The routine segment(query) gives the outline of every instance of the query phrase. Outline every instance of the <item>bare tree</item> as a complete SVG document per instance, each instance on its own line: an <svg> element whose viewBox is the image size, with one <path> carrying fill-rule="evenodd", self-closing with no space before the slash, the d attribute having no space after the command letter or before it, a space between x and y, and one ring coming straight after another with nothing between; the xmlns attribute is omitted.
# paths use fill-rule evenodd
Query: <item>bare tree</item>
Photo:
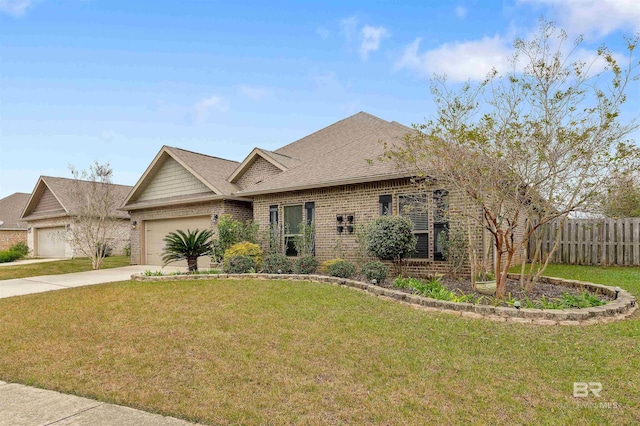
<svg viewBox="0 0 640 426"><path fill-rule="evenodd" d="M637 79L633 53L639 38L627 39L629 66L623 69L609 50L601 46L596 59L590 64L580 60L570 61L583 41L579 37L571 49L565 49L566 33L543 21L535 38L528 40L516 39L511 71L503 75L493 72L479 85L464 84L460 90L450 90L443 76L434 78L431 89L437 106L437 116L425 124L413 126L417 132L407 135L401 146L387 146L384 158L396 161L399 167L411 170L415 175L435 178L461 191L479 207L467 213L469 219L478 221L492 236L495 253L496 297L504 297L507 273L517 255L533 258L534 264L526 271L523 263L521 285L531 290L558 245L560 229L551 253L542 253L540 245L531 253L527 253L528 240L545 224L557 218L565 219L573 213L587 209L597 200L612 173L629 163L629 158L637 154L637 148L625 138L637 127L634 122L624 124L619 121L620 108L624 104L629 83Z"/></svg>
<svg viewBox="0 0 640 426"><path fill-rule="evenodd" d="M91 259L93 270L99 269L103 260L112 246L130 237L123 226L123 214L116 211L122 200L117 191L117 186L112 184L112 170L109 163L101 164L96 161L89 169L80 171L71 166L70 167L74 180L71 190L75 204L73 222L68 233L69 241L80 253Z"/></svg>

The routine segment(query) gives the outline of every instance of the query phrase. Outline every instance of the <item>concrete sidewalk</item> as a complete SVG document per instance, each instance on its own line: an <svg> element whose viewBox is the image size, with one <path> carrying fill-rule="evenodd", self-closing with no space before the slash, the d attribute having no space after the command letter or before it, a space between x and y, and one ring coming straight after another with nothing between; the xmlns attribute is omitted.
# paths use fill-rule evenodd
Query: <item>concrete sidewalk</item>
<svg viewBox="0 0 640 426"><path fill-rule="evenodd" d="M194 424L178 419L149 413L121 406L104 403L84 398L17 384L8 383L0 381L0 426L71 425L80 425L105 426L109 425L130 426L156 425L161 426L181 426Z"/></svg>
<svg viewBox="0 0 640 426"><path fill-rule="evenodd" d="M7 266L7 267L24 265L29 264L41 263L57 261L66 260L68 259L56 258L42 258L40 259L27 259L17 260L12 262L0 263L0 267L4 267Z"/></svg>
<svg viewBox="0 0 640 426"><path fill-rule="evenodd" d="M150 270L154 271L161 270L165 272L186 271L186 267L174 267L168 266L164 268L154 265L133 265L124 267L56 275L40 276L24 278L4 280L0 280L0 298L16 296L82 286L129 280L132 274L144 272L146 270Z"/></svg>

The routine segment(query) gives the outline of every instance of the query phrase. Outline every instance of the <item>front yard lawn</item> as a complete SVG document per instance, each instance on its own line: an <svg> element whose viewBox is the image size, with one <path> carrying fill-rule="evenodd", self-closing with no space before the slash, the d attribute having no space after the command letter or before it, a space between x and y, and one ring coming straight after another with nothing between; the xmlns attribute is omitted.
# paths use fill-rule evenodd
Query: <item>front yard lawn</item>
<svg viewBox="0 0 640 426"><path fill-rule="evenodd" d="M211 424L634 424L640 416L640 315L612 324L583 327L548 327L499 323L423 311L341 287L308 282L245 280L215 280L172 282L125 282L72 289L0 300L0 380L23 383ZM601 397L573 398L573 382L602 382ZM626 285L604 278L604 283L628 288L639 296L640 268L625 268Z"/></svg>
<svg viewBox="0 0 640 426"><path fill-rule="evenodd" d="M66 260L11 266L4 266L0 267L0 280L31 277L36 276L65 274L68 273L88 271L92 270L91 260L87 258L78 258ZM104 259L100 269L116 268L130 265L130 256L112 256Z"/></svg>

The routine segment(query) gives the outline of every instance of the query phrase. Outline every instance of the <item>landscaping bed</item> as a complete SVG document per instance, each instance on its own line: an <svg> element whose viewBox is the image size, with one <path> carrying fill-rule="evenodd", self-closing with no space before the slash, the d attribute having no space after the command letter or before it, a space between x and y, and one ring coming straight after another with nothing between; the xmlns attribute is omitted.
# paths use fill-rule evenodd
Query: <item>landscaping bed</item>
<svg viewBox="0 0 640 426"><path fill-rule="evenodd" d="M519 280L513 279L507 279L506 284L506 292L507 296L503 299L499 299L479 293L472 288L471 280L462 278L458 279L448 276L440 278L440 283L450 292L458 296L470 296L468 301L475 304L499 306L512 306L514 301L529 302L533 305L538 305L543 301L550 304L550 301L557 300L562 300L565 295L571 297L580 298L584 297L585 290L560 284L553 283L542 281L537 283L532 291L528 292L520 288L520 284ZM397 290L412 294L418 293L413 289L409 288L399 288L394 285L394 280L388 279L378 285L383 287ZM592 295L604 304L615 299L607 294Z"/></svg>

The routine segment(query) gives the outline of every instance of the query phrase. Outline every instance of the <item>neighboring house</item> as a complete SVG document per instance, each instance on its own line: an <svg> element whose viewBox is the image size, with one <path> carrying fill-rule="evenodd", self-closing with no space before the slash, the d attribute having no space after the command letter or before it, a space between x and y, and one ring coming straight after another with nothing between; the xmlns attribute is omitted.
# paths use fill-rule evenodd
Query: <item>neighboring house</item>
<svg viewBox="0 0 640 426"><path fill-rule="evenodd" d="M130 213L133 227L131 241L132 263L161 264L162 238L169 232L177 229L214 228L221 214L230 214L238 220L253 219L263 232L270 229L276 230L278 249L290 256L297 256L293 240L299 233L299 225L303 220L315 225L315 254L320 262L337 256L356 261L357 246L356 235L357 226L368 223L381 214L401 214L410 216L414 223L419 245L409 267L415 272L443 270L447 267L438 236L448 232L448 220L463 210L478 209L460 194L443 187L434 180L425 185L417 186L409 174L399 172L392 162L379 162L378 158L384 151L382 143L395 144L413 129L395 122L389 122L366 113L360 112L274 151L256 148L240 163L166 146L162 148L133 189L122 208ZM487 238L478 224L472 224L472 232L480 252L489 247ZM269 249L266 237L262 243L264 249Z"/></svg>
<svg viewBox="0 0 640 426"><path fill-rule="evenodd" d="M27 243L27 228L26 223L20 220L22 212L31 194L21 193L15 193L0 200L0 251L3 251L20 242Z"/></svg>
<svg viewBox="0 0 640 426"><path fill-rule="evenodd" d="M21 220L27 223L27 238L31 256L40 257L65 258L72 258L84 255L70 242L70 232L75 225L73 216L77 215L83 201L77 196L84 186L88 191L92 182L57 177L41 176L38 181L23 211ZM116 240L108 242L113 254L122 254L126 245L128 246L131 226L128 213L115 209L111 213L121 221ZM111 184L114 195L117 201L116 207L122 203L132 187L121 185Z"/></svg>

